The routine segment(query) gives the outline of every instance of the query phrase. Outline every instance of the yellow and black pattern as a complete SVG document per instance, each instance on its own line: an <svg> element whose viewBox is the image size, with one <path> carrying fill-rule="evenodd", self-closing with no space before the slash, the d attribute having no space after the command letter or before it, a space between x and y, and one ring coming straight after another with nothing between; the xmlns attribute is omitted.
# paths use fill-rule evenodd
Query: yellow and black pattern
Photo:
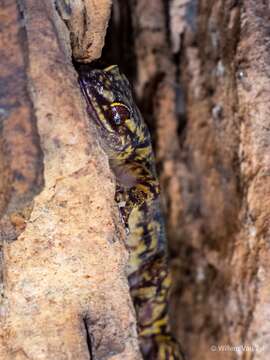
<svg viewBox="0 0 270 360"><path fill-rule="evenodd" d="M182 359L180 348L171 335L168 318L168 300L171 283L170 275L168 270L166 242L163 218L160 211L160 190L155 168L155 164L149 131L133 99L129 83L125 76L120 73L117 66L111 66L103 70L81 71L79 80L82 90L85 96L89 113L96 123L104 144L104 148L109 157L111 166L115 174L117 182L116 200L125 223L128 229L127 246L130 252L130 257L128 267L128 276L131 293L136 312L140 345L144 359L151 360L177 360Z"/></svg>

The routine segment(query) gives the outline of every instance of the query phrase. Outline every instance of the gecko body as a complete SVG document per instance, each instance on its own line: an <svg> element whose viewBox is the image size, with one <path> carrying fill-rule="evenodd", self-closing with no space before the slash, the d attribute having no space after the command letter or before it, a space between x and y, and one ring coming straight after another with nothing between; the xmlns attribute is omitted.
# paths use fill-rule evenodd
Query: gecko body
<svg viewBox="0 0 270 360"><path fill-rule="evenodd" d="M123 219L129 231L126 242L130 255L127 270L130 289L136 313L140 347L142 353L145 360L179 360L183 358L178 344L171 335L168 316L168 301L171 279L168 268L166 242L163 217L160 208L160 188L155 167L155 161L152 148L150 133L134 101L129 83L125 76L120 73L117 66L111 66L103 70L93 70L80 73L79 81L87 103L87 109L90 116L95 121L112 169L115 175L117 184L116 199Z"/></svg>

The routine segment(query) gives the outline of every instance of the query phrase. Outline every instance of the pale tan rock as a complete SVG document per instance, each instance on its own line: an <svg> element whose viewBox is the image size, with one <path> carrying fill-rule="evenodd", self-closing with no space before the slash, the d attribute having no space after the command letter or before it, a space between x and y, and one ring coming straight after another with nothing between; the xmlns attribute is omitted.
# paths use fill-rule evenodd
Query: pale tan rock
<svg viewBox="0 0 270 360"><path fill-rule="evenodd" d="M27 62L28 91L33 106L44 159L44 187L34 199L28 220L15 241L3 243L3 269L4 275L2 300L0 304L0 360L91 359L91 354L97 359L141 359L138 349L135 318L125 273L127 254L124 244L125 231L119 224L118 211L114 203L115 184L105 155L101 149L95 132L89 121L70 57L69 34L51 2L38 0L26 0L20 9L26 36L21 44L24 48L24 55ZM10 1L5 10L15 12L14 25L18 14L15 1Z"/></svg>
<svg viewBox="0 0 270 360"><path fill-rule="evenodd" d="M104 44L104 40L110 15L112 0L57 0L57 10L62 19L64 20L69 30L73 53L73 57L78 61L89 62L100 57L102 48Z"/></svg>

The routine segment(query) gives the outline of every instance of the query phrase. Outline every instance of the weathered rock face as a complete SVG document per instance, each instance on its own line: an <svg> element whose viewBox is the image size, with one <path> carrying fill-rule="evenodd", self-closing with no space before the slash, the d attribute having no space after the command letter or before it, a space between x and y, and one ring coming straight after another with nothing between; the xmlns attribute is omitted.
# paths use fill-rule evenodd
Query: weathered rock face
<svg viewBox="0 0 270 360"><path fill-rule="evenodd" d="M20 13L17 11L17 7L12 2L1 9L1 44L0 49L1 55L0 74L0 109L1 125L0 129L1 133L0 144L0 213L2 226L0 236L1 240L13 240L24 227L24 219L29 211L27 210L35 194L39 192L43 185L43 155L41 150L35 115L27 88L26 62L24 58L27 52L25 40L26 35L24 29L20 26L22 19L19 20Z"/></svg>
<svg viewBox="0 0 270 360"><path fill-rule="evenodd" d="M269 229L269 119L268 115L269 59L268 53L269 31L269 5L262 1L247 0L242 2L234 1L179 0L150 2L145 0L127 1L118 0L115 6L115 14L110 28L104 55L113 54L113 62L118 62L133 81L140 107L152 131L164 194L164 207L167 218L167 229L175 280L175 286L172 298L172 308L174 328L185 349L192 359L253 359L265 359L269 351L269 324L268 319L270 294L267 282L269 271L269 249L268 245ZM125 28L132 37L118 45L114 34L126 34ZM212 345L221 347L216 352ZM133 21L124 22L127 17Z"/></svg>
<svg viewBox="0 0 270 360"><path fill-rule="evenodd" d="M174 330L191 359L266 359L269 352L269 231L269 119L268 115L269 79L269 4L264 1L205 0L137 1L114 1L114 11L102 59L110 63L118 63L133 82L138 102L152 132L164 195L164 206L174 279L171 310ZM17 7L14 0L8 0L0 11L1 93L0 188L1 235L4 240L4 292L1 306L0 359L66 359L71 358L88 359L92 355L101 358L108 355L112 359L139 359L133 313L124 272L127 255L123 246L123 235L114 206L114 184L105 155L99 148L95 133L88 122L70 55L81 61L90 61L100 56L109 14L110 1L58 1L55 8L47 1L18 1L25 6Z"/></svg>
<svg viewBox="0 0 270 360"><path fill-rule="evenodd" d="M4 61L1 67L1 122L2 126L0 160L0 210L4 215L1 227L3 257L1 263L4 275L1 280L0 327L0 360L51 359L140 359L134 314L125 273L127 254L124 244L125 232L119 224L118 212L114 203L115 184L105 154L100 148L96 134L89 121L77 81L77 75L72 65L69 28L76 34L76 27L81 18L74 15L84 5L85 21L97 4L93 1L77 2L78 8L73 4L70 9L63 0L55 7L55 2L36 0L18 1L8 0L3 3L0 11L1 57ZM103 1L99 8L99 30L87 28L79 56L92 61L101 51L110 9L110 1ZM89 50L93 37L96 49Z"/></svg>

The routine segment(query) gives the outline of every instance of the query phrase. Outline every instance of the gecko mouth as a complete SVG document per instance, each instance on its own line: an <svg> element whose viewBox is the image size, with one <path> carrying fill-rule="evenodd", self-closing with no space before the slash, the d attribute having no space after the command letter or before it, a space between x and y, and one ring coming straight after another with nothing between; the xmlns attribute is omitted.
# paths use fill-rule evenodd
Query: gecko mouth
<svg viewBox="0 0 270 360"><path fill-rule="evenodd" d="M105 125L104 121L101 121L96 111L96 110L92 104L89 100L86 93L82 82L79 80L82 91L86 100L87 106L87 111L90 116L93 120L100 135L103 141L104 147L106 147L106 149L110 149L110 148L119 152L123 151L125 149L125 145L122 141L121 136L115 133L115 132L112 128L105 126Z"/></svg>
<svg viewBox="0 0 270 360"><path fill-rule="evenodd" d="M114 133L113 129L108 126L106 126L104 121L101 121L95 108L92 103L89 99L89 96L86 90L87 83L86 85L84 82L84 80L79 78L79 82L81 90L84 96L85 100L87 104L87 111L92 119L93 119L95 123L98 127L102 127L107 133Z"/></svg>

